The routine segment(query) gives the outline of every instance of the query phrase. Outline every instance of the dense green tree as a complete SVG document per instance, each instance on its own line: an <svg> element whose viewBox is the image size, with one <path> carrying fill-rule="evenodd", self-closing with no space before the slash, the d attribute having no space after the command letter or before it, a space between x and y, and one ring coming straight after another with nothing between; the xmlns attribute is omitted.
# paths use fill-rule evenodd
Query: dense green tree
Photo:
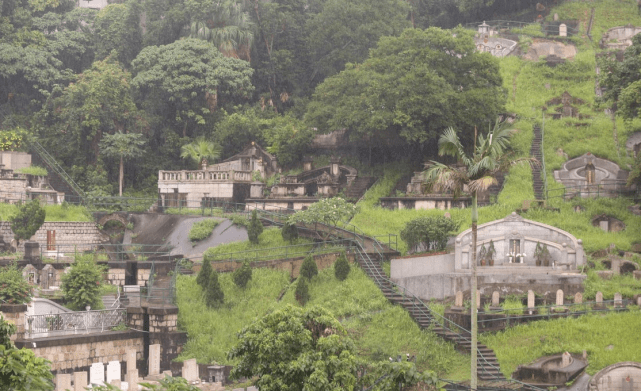
<svg viewBox="0 0 641 391"><path fill-rule="evenodd" d="M315 224L320 223L333 226L337 226L342 222L347 222L353 218L360 208L340 197L334 197L332 198L324 198L317 202L312 204L305 210L298 211L289 218L288 222L292 224L298 223L311 224Z"/></svg>
<svg viewBox="0 0 641 391"><path fill-rule="evenodd" d="M150 46L157 46L169 44L177 40L182 36L186 35L189 22L189 16L183 0L146 0L143 4L146 21L146 30L143 36L143 47Z"/></svg>
<svg viewBox="0 0 641 391"><path fill-rule="evenodd" d="M215 269L211 271L209 279L205 293L205 301L208 307L212 308L216 308L221 306L224 302L224 292L223 292L219 282L218 273Z"/></svg>
<svg viewBox="0 0 641 391"><path fill-rule="evenodd" d="M22 240L29 240L43 224L46 216L46 212L40 205L40 199L34 199L19 206L17 214L10 219L11 225L11 229L13 232L17 244Z"/></svg>
<svg viewBox="0 0 641 391"><path fill-rule="evenodd" d="M298 230L296 224L294 224L287 222L282 226L281 231L281 235L283 239L291 244L292 244L298 239L299 235Z"/></svg>
<svg viewBox="0 0 641 391"><path fill-rule="evenodd" d="M138 54L142 47L142 31L140 25L141 6L139 2L134 0L130 0L123 4L111 4L101 10L96 17L94 25L95 29L96 55L97 59L101 60L111 55L114 50L117 54L115 58L127 68L130 63Z"/></svg>
<svg viewBox="0 0 641 391"><path fill-rule="evenodd" d="M206 291L209 283L210 276L212 272L212 269L210 261L206 256L203 260L203 263L195 281L202 287L203 291Z"/></svg>
<svg viewBox="0 0 641 391"><path fill-rule="evenodd" d="M8 323L0 314L0 389L11 391L31 391L35 390L44 391L54 391L54 384L49 361L35 355L33 351L25 348L21 349L17 349L10 338L16 331L16 325Z"/></svg>
<svg viewBox="0 0 641 391"><path fill-rule="evenodd" d="M344 281L348 276L351 268L344 252L341 252L338 258L334 264L334 268L335 276L339 281Z"/></svg>
<svg viewBox="0 0 641 391"><path fill-rule="evenodd" d="M311 255L305 257L301 266L299 274L310 281L314 276L318 275L318 267L315 261Z"/></svg>
<svg viewBox="0 0 641 391"><path fill-rule="evenodd" d="M383 37L376 48L370 51L370 57L361 65L348 65L345 71L327 79L317 87L306 114L308 123L327 132L348 127L356 137L365 140L372 144L383 144L400 139L408 143L424 144L436 140L437 136L449 126L455 126L461 130L463 138L470 141L475 124L493 121L503 108L505 97L497 60L488 53L476 53L472 32L461 28L450 30L431 28L426 30L408 29L399 37Z"/></svg>
<svg viewBox="0 0 641 391"><path fill-rule="evenodd" d="M33 291L30 285L25 279L15 263L4 267L0 271L0 281L3 281L0 285L0 303L15 304L26 304L30 303L33 295Z"/></svg>
<svg viewBox="0 0 641 391"><path fill-rule="evenodd" d="M450 236L458 230L460 224L448 218L441 216L437 217L427 216L423 216L412 220L406 224L404 228L400 233L402 241L405 241L409 248L415 251L419 248L425 251L435 250L439 251L444 249Z"/></svg>
<svg viewBox="0 0 641 391"><path fill-rule="evenodd" d="M208 140L203 137L200 137L192 142L181 147L181 152L180 156L184 159L188 159L199 165L198 170L200 168L208 163L213 163L220 158L222 148L218 144Z"/></svg>
<svg viewBox="0 0 641 391"><path fill-rule="evenodd" d="M246 260L241 267L234 271L233 276L233 280L235 284L239 287L243 289L245 288L252 277L252 268Z"/></svg>
<svg viewBox="0 0 641 391"><path fill-rule="evenodd" d="M476 260L478 212L477 203L478 192L485 190L497 182L496 177L498 173L507 171L510 166L527 162L538 164L535 158L517 158L508 149L510 142L511 130L498 124L488 133L487 137L480 135L474 143L474 148L471 154L466 153L464 147L454 129L450 127L442 134L439 140L439 155L454 156L463 166L452 167L439 162L431 161L431 165L425 174L428 191L451 192L455 198L462 194L465 188L470 194L472 199L472 226L471 261L472 265L471 286L471 302L476 304L477 286L477 264ZM476 308L472 305L471 314L471 352L477 352L477 333L478 329ZM477 389L477 355L472 353L471 372L471 386L473 390Z"/></svg>
<svg viewBox="0 0 641 391"><path fill-rule="evenodd" d="M260 235L263 231L263 227L262 223L258 218L256 210L253 210L251 219L249 224L247 228L248 237L249 241L253 244L258 244Z"/></svg>
<svg viewBox="0 0 641 391"><path fill-rule="evenodd" d="M306 278L301 275L298 279L295 292L294 294L297 301L304 307L310 298L309 289L309 285Z"/></svg>
<svg viewBox="0 0 641 391"><path fill-rule="evenodd" d="M62 275L62 285L61 289L66 300L66 304L70 309L78 311L85 310L85 306L90 306L93 310L100 309L104 306L100 295L100 288L105 270L104 266L98 265L94 260L92 255L76 255L74 262L71 266L69 272Z"/></svg>
<svg viewBox="0 0 641 391"><path fill-rule="evenodd" d="M598 77L599 83L603 90L603 95L597 100L622 115L628 121L638 116L638 110L641 106L641 36L637 35L632 38L632 45L627 48L624 53L623 61L619 62L614 54L609 53L597 59L600 70Z"/></svg>
<svg viewBox="0 0 641 391"><path fill-rule="evenodd" d="M100 151L108 157L119 158L119 196L122 197L124 173L124 160L140 157L143 152L143 146L146 142L142 139L143 135L139 133L123 133L120 131L115 132L117 133L104 135L100 143Z"/></svg>
<svg viewBox="0 0 641 391"><path fill-rule="evenodd" d="M253 88L250 81L252 70L246 61L225 57L209 42L192 38L184 38L169 45L145 47L131 64L136 74L132 83L138 90L145 101L154 101L157 112L162 113L163 117L179 126L183 136L194 135L194 128L206 125L212 118L211 113L218 107L241 102L252 94Z"/></svg>

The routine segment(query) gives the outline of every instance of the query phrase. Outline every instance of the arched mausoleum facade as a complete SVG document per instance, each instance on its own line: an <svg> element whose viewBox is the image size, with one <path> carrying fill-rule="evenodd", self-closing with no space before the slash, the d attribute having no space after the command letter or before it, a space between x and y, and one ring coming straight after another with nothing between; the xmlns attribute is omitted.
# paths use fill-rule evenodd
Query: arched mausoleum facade
<svg viewBox="0 0 641 391"><path fill-rule="evenodd" d="M628 361L629 362L620 362L609 366L603 369L594 375L590 381L588 391L636 391L641 389L641 363Z"/></svg>

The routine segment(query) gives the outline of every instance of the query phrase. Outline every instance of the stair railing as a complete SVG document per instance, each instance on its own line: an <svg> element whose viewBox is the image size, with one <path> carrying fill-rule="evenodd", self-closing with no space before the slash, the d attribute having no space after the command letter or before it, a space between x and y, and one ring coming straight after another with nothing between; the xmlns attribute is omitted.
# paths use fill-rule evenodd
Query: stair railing
<svg viewBox="0 0 641 391"><path fill-rule="evenodd" d="M545 162L544 141L545 114L543 118L541 129L540 145L541 161L541 174L543 182L543 193L547 200L547 190L548 186L547 179L547 174Z"/></svg>
<svg viewBox="0 0 641 391"><path fill-rule="evenodd" d="M68 184L74 193L75 192L81 199L85 198L85 193L81 189L56 161L36 140L32 138L28 138L27 142L38 154L46 164Z"/></svg>

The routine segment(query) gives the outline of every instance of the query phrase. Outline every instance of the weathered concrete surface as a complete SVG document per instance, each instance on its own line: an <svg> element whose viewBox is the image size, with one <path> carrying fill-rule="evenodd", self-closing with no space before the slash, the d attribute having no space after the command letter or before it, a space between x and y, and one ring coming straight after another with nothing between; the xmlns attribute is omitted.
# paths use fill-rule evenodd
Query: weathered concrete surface
<svg viewBox="0 0 641 391"><path fill-rule="evenodd" d="M538 61L541 56L555 55L563 59L574 58L577 53L576 47L571 44L563 44L563 43L551 40L539 39L534 39L533 42L528 51L523 57L524 59L532 61Z"/></svg>

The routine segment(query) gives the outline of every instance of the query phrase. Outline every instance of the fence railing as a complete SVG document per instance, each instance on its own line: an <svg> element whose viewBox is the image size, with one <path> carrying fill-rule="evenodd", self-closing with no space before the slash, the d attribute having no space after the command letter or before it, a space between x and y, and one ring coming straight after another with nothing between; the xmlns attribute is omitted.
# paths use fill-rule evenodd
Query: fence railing
<svg viewBox="0 0 641 391"><path fill-rule="evenodd" d="M34 315L26 315L26 320L28 338L60 335L88 333L107 331L114 327L126 322L126 309L108 309L106 310L95 310L76 312L64 312L56 314Z"/></svg>
<svg viewBox="0 0 641 391"><path fill-rule="evenodd" d="M124 261L129 260L144 261L169 256L171 249L167 248L159 249L160 245L142 244L133 244L129 245L121 244L94 243L80 245L68 244L49 244L40 247L40 259L47 263L67 262L78 254L94 253L93 254L96 261Z"/></svg>
<svg viewBox="0 0 641 391"><path fill-rule="evenodd" d="M626 186L626 181L618 180L603 180L597 184L581 184L559 187L546 190L546 199L555 198L560 198L567 200L576 197L586 198L611 197L615 196L622 197L638 198L641 194L640 189L636 189Z"/></svg>
<svg viewBox="0 0 641 391"><path fill-rule="evenodd" d="M478 27L484 23L490 27L497 30L509 30L515 33L526 35L530 35L526 29L526 28L531 26L535 27L540 26L540 30L542 34L558 34L559 30L553 27L551 28L546 24L541 25L538 23L517 21L499 20L489 20L481 22L472 22L464 24L463 27L469 29L478 30ZM566 24L568 35L580 34L580 27L574 27Z"/></svg>

